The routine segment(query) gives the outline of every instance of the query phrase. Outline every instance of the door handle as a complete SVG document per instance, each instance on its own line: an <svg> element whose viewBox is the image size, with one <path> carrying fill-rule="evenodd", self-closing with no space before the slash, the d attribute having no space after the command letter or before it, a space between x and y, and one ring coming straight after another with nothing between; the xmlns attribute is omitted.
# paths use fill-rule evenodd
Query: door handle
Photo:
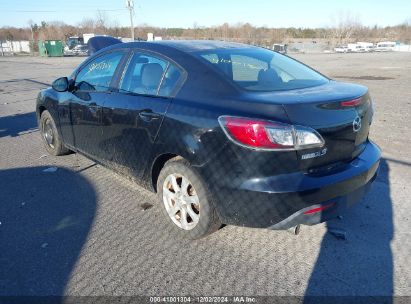
<svg viewBox="0 0 411 304"><path fill-rule="evenodd" d="M148 122L148 121L155 120L160 118L160 114L155 113L151 110L143 110L138 113L140 114L138 114L141 119Z"/></svg>

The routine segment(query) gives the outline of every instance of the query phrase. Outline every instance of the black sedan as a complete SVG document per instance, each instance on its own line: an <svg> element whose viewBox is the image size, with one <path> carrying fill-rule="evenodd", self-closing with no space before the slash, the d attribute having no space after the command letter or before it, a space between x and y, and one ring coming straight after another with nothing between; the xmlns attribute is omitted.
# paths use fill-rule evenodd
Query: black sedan
<svg viewBox="0 0 411 304"><path fill-rule="evenodd" d="M346 208L359 201L377 175L381 150L367 138L374 111L367 87L333 81L290 57L262 48L241 44L212 41L163 41L150 43L146 42L120 43L102 49L82 63L70 76L57 79L52 87L40 92L36 108L39 125L46 149L54 156L76 151L120 173L131 177L142 186L157 192L170 228L192 239L212 233L224 224L275 229L285 229L319 223L340 215Z"/></svg>

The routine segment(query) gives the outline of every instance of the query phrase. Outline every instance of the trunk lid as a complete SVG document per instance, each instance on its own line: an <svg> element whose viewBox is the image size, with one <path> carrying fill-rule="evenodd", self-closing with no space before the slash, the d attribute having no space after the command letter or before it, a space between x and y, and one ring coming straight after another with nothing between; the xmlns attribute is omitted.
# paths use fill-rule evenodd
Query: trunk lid
<svg viewBox="0 0 411 304"><path fill-rule="evenodd" d="M297 151L300 169L311 174L325 174L338 169L348 162L352 161L355 157L363 151L367 141L373 113L371 101L366 87L358 85L330 81L329 83L321 86L298 90L268 93L265 98L282 103L287 114L291 124L314 128L323 138L326 144L321 148L306 149ZM342 106L341 102L354 100L360 98L358 106Z"/></svg>

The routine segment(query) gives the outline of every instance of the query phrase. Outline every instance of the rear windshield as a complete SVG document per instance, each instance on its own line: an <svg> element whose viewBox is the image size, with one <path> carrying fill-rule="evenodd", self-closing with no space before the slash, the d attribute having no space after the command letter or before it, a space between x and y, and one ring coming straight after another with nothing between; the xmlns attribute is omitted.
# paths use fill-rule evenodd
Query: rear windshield
<svg viewBox="0 0 411 304"><path fill-rule="evenodd" d="M196 55L205 60L242 88L253 91L270 91L289 90L306 88L321 85L327 83L328 79L306 66L288 57L266 49L258 48L251 48L247 49L223 49L201 52L197 52Z"/></svg>

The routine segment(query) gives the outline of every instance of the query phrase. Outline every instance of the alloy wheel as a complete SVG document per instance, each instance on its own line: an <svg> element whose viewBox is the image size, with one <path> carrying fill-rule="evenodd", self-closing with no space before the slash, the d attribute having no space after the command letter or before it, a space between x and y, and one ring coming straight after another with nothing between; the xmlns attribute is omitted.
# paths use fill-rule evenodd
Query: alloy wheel
<svg viewBox="0 0 411 304"><path fill-rule="evenodd" d="M43 123L42 134L44 139L46 143L50 148L54 149L54 142L55 140L54 133L51 120L48 117Z"/></svg>
<svg viewBox="0 0 411 304"><path fill-rule="evenodd" d="M179 174L169 174L166 178L163 184L163 201L167 212L172 221L180 228L187 230L191 230L198 224L200 217L200 205L199 198L195 189L189 179Z"/></svg>

